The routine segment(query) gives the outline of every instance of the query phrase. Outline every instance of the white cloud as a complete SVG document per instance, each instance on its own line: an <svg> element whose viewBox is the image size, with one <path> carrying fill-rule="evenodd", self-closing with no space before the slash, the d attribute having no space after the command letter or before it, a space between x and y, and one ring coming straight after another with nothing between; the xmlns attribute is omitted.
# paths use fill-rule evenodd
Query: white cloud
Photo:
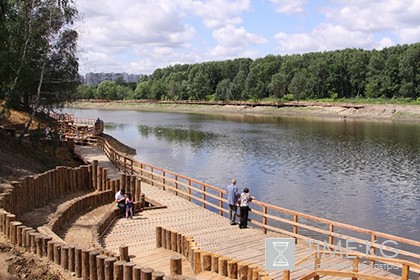
<svg viewBox="0 0 420 280"><path fill-rule="evenodd" d="M255 45L264 44L268 41L264 38L255 34L248 32L242 27L236 27L230 24L212 32L213 36L218 45L212 49L209 53L211 56L216 57L234 58L235 57L249 57L249 55L255 55L255 52L245 52L247 46L251 45Z"/></svg>
<svg viewBox="0 0 420 280"><path fill-rule="evenodd" d="M293 34L279 33L275 35L275 39L277 40L280 53L288 54L295 53L300 53L314 51L321 51L356 47L363 48L368 48L373 46L374 42L374 38L371 34L359 31L350 31L342 26L329 24L321 24L310 32L309 33Z"/></svg>
<svg viewBox="0 0 420 280"><path fill-rule="evenodd" d="M395 32L398 37L400 43L408 44L420 42L420 25L410 28L403 28Z"/></svg>
<svg viewBox="0 0 420 280"><path fill-rule="evenodd" d="M236 24L241 24L243 20L240 15L243 12L250 9L250 0L215 0L211 1L187 1L184 4L188 5L188 7L184 6L185 9L189 9L196 15L202 18L204 25L208 28L214 29L229 24L238 25Z"/></svg>
<svg viewBox="0 0 420 280"><path fill-rule="evenodd" d="M268 41L264 38L255 34L250 33L246 31L243 27L236 27L232 25L227 25L217 30L213 31L213 36L216 41L221 45L228 47L242 46L249 44L263 44Z"/></svg>
<svg viewBox="0 0 420 280"><path fill-rule="evenodd" d="M335 7L331 7L325 10L325 14L328 20L332 22L338 23L352 30L375 32L393 29L398 29L408 25L420 25L420 1L416 0L390 0L380 1L376 0L366 1L356 0L358 1L335 1L341 5Z"/></svg>
<svg viewBox="0 0 420 280"><path fill-rule="evenodd" d="M294 1L286 0L269 0L276 5L275 11L279 13L283 13L290 14L300 13L304 12L304 5L306 4L307 0L292 0Z"/></svg>

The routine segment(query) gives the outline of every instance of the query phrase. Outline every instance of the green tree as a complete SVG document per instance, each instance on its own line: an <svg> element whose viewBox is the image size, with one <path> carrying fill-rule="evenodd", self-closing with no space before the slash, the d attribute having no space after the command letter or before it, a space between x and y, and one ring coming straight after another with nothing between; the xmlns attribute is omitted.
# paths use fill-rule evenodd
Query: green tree
<svg viewBox="0 0 420 280"><path fill-rule="evenodd" d="M295 74L289 86L289 90L294 96L297 100L299 100L305 97L306 93L305 91L307 86L306 70L305 68L300 71L296 73Z"/></svg>
<svg viewBox="0 0 420 280"><path fill-rule="evenodd" d="M274 74L271 79L271 81L269 85L270 95L277 98L281 98L286 94L287 88L287 79L286 75L282 72L281 72Z"/></svg>
<svg viewBox="0 0 420 280"><path fill-rule="evenodd" d="M8 73L1 76L0 89L5 97L7 105L11 105L20 106L29 110L29 104L36 110L39 106L48 107L58 106L72 99L78 83L78 62L75 54L76 50L77 34L71 27L77 12L73 0L27 0L23 1L11 0L1 2L2 15L0 22L1 33L0 46L0 57L9 57L0 64L0 73Z"/></svg>
<svg viewBox="0 0 420 280"><path fill-rule="evenodd" d="M414 98L420 98L420 43L416 43L407 49L401 56L400 65L399 65L401 81L401 86L399 90L399 95L403 97Z"/></svg>
<svg viewBox="0 0 420 280"><path fill-rule="evenodd" d="M227 79L223 79L217 86L215 93L215 100L228 100L231 95L231 85L230 87L231 82L230 79L226 78Z"/></svg>

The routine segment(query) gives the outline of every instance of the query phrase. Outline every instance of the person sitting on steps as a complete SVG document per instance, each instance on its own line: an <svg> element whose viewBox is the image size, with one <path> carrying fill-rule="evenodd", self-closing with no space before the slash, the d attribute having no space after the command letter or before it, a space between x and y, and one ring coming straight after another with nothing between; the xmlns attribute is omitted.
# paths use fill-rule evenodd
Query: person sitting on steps
<svg viewBox="0 0 420 280"><path fill-rule="evenodd" d="M122 188L115 194L115 203L117 203L117 207L120 209L122 217L124 218L126 214L126 203L125 190L126 189Z"/></svg>

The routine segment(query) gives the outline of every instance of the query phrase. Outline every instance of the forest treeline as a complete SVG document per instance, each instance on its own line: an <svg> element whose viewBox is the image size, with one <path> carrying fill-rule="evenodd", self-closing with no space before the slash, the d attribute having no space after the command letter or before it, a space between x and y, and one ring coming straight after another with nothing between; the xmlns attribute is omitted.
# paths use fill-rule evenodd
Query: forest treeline
<svg viewBox="0 0 420 280"><path fill-rule="evenodd" d="M179 100L256 100L273 99L291 100L336 98L379 98L413 100L420 98L420 43L408 45L399 45L379 50L348 49L332 51L280 56L272 55L253 60L249 58L191 64L175 65L160 69L156 69L153 74L144 76L135 84L128 85L121 82L104 81L97 86L79 86L77 98L126 99Z"/></svg>

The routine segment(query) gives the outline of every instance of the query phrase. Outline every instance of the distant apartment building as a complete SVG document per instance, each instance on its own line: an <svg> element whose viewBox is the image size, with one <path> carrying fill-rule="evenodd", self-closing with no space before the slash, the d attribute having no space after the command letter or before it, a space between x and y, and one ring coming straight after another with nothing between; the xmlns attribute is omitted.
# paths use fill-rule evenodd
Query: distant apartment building
<svg viewBox="0 0 420 280"><path fill-rule="evenodd" d="M140 78L143 75L139 74L129 74L124 72L122 73L94 73L90 72L80 79L82 84L87 85L97 85L103 81L107 80L111 81L122 80L127 83L137 83Z"/></svg>

